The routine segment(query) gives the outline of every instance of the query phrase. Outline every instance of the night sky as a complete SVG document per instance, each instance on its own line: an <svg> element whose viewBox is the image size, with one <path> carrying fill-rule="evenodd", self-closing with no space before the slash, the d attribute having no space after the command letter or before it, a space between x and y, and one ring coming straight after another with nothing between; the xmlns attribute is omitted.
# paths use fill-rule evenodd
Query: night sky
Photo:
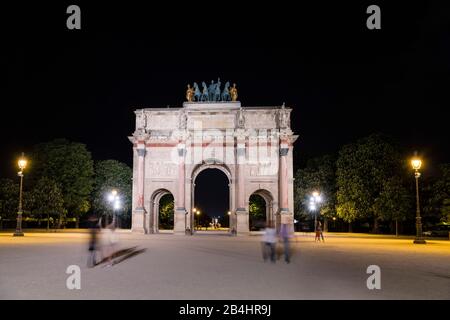
<svg viewBox="0 0 450 320"><path fill-rule="evenodd" d="M3 82L0 97L2 117L0 128L0 177L14 177L16 157L23 151L27 152L33 144L61 137L85 143L96 160L113 158L131 164L132 150L127 137L134 131L134 109L144 107L182 106L186 83L217 80L237 82L240 100L244 106L280 105L284 102L294 108L292 119L293 130L301 136L295 146L295 164L300 167L310 157L336 152L342 145L374 132L382 132L394 136L412 153L416 149L432 164L450 161L447 109L450 105L450 11L439 3L417 2L375 3L381 7L382 30L366 29L366 7L375 2L363 2L359 4L317 2L313 5L289 5L279 1L276 7L250 1L245 8L242 2L190 2L181 6L176 2L168 2L163 6L146 7L128 2L114 5L109 2L97 7L85 2L76 1L51 5L39 3L3 8L1 20L2 44L0 63ZM66 7L71 4L80 4L82 15L82 30L66 29Z"/></svg>

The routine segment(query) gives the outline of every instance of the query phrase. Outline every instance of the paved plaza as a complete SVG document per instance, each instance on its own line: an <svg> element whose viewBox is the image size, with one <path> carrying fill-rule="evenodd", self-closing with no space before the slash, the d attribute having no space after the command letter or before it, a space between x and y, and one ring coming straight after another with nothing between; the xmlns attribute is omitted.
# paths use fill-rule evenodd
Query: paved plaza
<svg viewBox="0 0 450 320"><path fill-rule="evenodd" d="M450 299L450 241L430 240L427 245L413 245L411 239L398 239L381 237L333 235L326 236L325 243L315 243L311 235L300 233L292 244L294 251L291 264L286 264L281 257L276 263L262 262L260 236L248 236L230 237L224 233L200 233L193 236L180 236L169 234L144 235L120 232L120 249L133 248L136 253L109 268L102 264L92 268L86 268L88 233L28 233L22 238L14 238L8 233L0 233L0 299L7 299ZM79 265L81 269L81 290L69 290L66 286L66 270L69 265ZM366 272L368 265L378 265L381 270L381 290L369 290L365 284L369 276Z"/></svg>

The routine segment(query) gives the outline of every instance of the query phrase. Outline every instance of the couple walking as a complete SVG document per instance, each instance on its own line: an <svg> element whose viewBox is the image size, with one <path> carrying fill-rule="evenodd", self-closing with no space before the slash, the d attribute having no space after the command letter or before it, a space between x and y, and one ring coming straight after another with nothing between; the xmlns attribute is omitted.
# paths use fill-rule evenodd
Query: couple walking
<svg viewBox="0 0 450 320"><path fill-rule="evenodd" d="M324 238L323 234L322 225L320 221L318 221L316 226L315 235L315 242L320 242L322 239L322 242L324 242Z"/></svg>
<svg viewBox="0 0 450 320"><path fill-rule="evenodd" d="M118 242L118 238L115 232L116 227L115 218L114 216L113 221L104 228L105 229L101 228L102 221L97 219L93 214L89 219L89 225L90 233L88 251L89 249L88 263L88 267L92 268L93 267L100 263L107 261L106 267L109 267L113 265L113 261L112 259L117 249ZM102 258L98 261L97 255L99 252Z"/></svg>
<svg viewBox="0 0 450 320"><path fill-rule="evenodd" d="M273 264L276 260L276 245L279 239L283 244L284 258L286 263L290 263L291 252L290 251L290 240L293 236L293 228L292 224L286 223L282 223L280 229L279 233L277 237L276 229L270 223L265 230L262 241L263 258L266 262L269 257Z"/></svg>

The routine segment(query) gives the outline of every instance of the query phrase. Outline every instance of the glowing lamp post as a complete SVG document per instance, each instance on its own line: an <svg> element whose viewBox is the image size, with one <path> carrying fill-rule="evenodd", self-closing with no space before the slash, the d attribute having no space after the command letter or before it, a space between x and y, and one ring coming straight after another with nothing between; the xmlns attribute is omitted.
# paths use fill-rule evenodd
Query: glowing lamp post
<svg viewBox="0 0 450 320"><path fill-rule="evenodd" d="M109 195L108 197L108 201L112 204L113 210L113 221L116 227L117 227L117 218L116 220L117 210L119 210L121 208L120 197L118 194L117 190L113 189Z"/></svg>
<svg viewBox="0 0 450 320"><path fill-rule="evenodd" d="M19 204L17 218L17 223L16 230L14 234L14 236L24 236L22 229L22 212L23 214L22 205L22 200L23 180L23 176L24 176L23 172L27 165L27 161L25 158L23 152L21 157L18 161L18 166L20 170L17 175L20 177L20 183L19 200Z"/></svg>
<svg viewBox="0 0 450 320"><path fill-rule="evenodd" d="M309 209L314 212L314 231L316 231L317 227L317 211L319 206L322 201L322 198L319 192L315 191L311 194L313 195L310 197Z"/></svg>
<svg viewBox="0 0 450 320"><path fill-rule="evenodd" d="M416 190L416 237L414 241L415 244L424 244L427 242L423 239L422 230L422 226L420 213L419 192L419 182L420 175L421 175L419 171L421 167L422 163L421 159L415 158L411 160L411 164L415 174Z"/></svg>
<svg viewBox="0 0 450 320"><path fill-rule="evenodd" d="M196 210L197 220L197 230L199 230L200 226L200 220L199 222L201 212L198 210Z"/></svg>

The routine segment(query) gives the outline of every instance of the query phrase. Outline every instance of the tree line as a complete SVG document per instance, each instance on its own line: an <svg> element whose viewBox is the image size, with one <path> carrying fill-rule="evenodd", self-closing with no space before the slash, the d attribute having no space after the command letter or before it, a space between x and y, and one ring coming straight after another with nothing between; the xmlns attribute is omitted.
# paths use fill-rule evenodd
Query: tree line
<svg viewBox="0 0 450 320"><path fill-rule="evenodd" d="M308 205L310 196L313 191L319 191L325 200L316 213L327 229L331 221L335 226L337 220L339 232L346 228L351 231L356 227L358 231L369 231L375 233L414 233L416 208L415 203L415 185L414 174L410 163L411 155L390 137L380 134L374 134L343 146L337 154L325 155L308 161L305 167L297 170L295 177L295 218L301 222L311 221L314 213L310 211ZM427 167L426 162L420 180L420 195L422 220L425 227L442 222L450 222L450 164L446 163L433 168Z"/></svg>
<svg viewBox="0 0 450 320"><path fill-rule="evenodd" d="M118 212L122 222L127 225L131 217L132 169L125 164L115 160L94 161L85 144L58 139L52 141L35 145L27 156L28 164L24 172L25 176L23 187L23 217L25 226L62 228L70 223L78 229L80 221L89 213L93 213L99 216L104 215L111 215L113 209L107 198L107 194L116 188L121 196L121 208ZM7 223L8 227L13 227L17 215L19 186L19 180L4 178L0 180L0 215L2 224Z"/></svg>

